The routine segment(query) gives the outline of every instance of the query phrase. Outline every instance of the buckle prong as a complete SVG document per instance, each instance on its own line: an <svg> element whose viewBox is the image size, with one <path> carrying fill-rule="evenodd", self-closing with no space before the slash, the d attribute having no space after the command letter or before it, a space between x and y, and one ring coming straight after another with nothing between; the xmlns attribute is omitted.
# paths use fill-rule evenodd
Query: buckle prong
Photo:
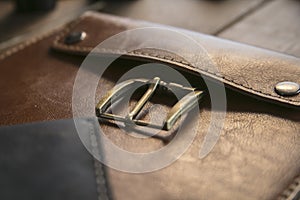
<svg viewBox="0 0 300 200"><path fill-rule="evenodd" d="M133 110L128 114L126 118L129 120L133 120L138 114L142 109L144 106L154 93L160 81L160 78L156 77L153 80L149 81L149 85L150 84L147 91L145 93L137 103Z"/></svg>

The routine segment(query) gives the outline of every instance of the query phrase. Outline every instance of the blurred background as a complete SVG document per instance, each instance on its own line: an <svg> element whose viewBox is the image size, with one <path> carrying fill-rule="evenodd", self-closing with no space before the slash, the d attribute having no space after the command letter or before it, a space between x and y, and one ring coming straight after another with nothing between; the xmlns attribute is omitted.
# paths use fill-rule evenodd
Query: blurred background
<svg viewBox="0 0 300 200"><path fill-rule="evenodd" d="M58 27L79 16L87 10L92 10L122 16L164 24L170 25L208 34L277 51L300 57L300 0L0 0L0 51L3 51L11 46L28 39L44 33Z"/></svg>

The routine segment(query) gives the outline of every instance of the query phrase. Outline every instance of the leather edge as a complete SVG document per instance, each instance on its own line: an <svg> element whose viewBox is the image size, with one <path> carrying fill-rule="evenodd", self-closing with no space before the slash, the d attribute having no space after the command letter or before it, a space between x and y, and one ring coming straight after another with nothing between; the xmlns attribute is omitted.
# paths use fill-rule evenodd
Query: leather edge
<svg viewBox="0 0 300 200"><path fill-rule="evenodd" d="M277 198L277 200L294 200L294 199L298 194L300 191L300 174L294 178L290 185L288 185L288 186L282 193L281 192Z"/></svg>

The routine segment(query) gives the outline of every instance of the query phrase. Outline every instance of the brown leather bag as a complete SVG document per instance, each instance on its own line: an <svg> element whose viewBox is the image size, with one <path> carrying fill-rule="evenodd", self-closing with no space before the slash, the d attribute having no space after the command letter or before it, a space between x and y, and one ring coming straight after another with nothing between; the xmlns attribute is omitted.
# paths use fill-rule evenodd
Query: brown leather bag
<svg viewBox="0 0 300 200"><path fill-rule="evenodd" d="M299 89L295 89L300 83L300 59L293 57L205 35L171 27L164 27L169 30L185 34L201 44L220 73L215 72L204 65L194 66L179 55L157 49L139 49L130 52L122 51L122 43L117 44L113 49L100 49L97 53L103 57L122 53L121 58L113 63L101 78L98 84L95 101L112 89L122 74L140 64L157 62L165 64L177 70L187 78L193 86L207 91L207 84L224 84L226 88L227 111L226 116L219 139L206 157L199 159L199 150L205 138L213 113L226 111L212 109L209 95L205 95L199 106L199 113L189 119L199 121L193 143L181 157L169 166L149 173L135 174L118 171L107 167L105 179L108 183L112 198L125 200L140 199L294 199L300 189L300 117L299 113L300 103ZM1 79L1 110L0 115L1 125L12 125L40 121L58 120L72 117L72 100L74 81L79 68L89 52L100 43L111 36L130 29L157 26L149 23L96 13L88 12L77 20L53 32L26 42L0 55ZM159 138L136 139L127 134L118 127L111 124L101 123L102 129L110 140L122 148L134 152L146 152L159 149L167 145L166 141ZM160 41L166 50L171 49L173 44L161 38L155 38ZM158 93L152 103L170 102ZM278 83L289 81L295 84L290 88L279 88ZM143 44L143 36L135 39L133 45ZM183 46L182 51L189 51L189 46ZM138 100L132 99L133 105ZM82 32L87 33L83 37ZM166 116L158 116L162 119Z"/></svg>

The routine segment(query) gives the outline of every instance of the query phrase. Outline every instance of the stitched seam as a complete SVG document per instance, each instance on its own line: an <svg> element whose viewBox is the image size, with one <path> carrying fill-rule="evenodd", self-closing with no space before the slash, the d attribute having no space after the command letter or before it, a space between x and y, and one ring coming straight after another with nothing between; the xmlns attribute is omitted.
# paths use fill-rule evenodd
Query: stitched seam
<svg viewBox="0 0 300 200"><path fill-rule="evenodd" d="M286 189L279 195L277 199L283 200L287 200L292 198L294 196L290 196L295 192L300 192L295 190L297 189L297 188L300 184L300 175L298 175Z"/></svg>
<svg viewBox="0 0 300 200"><path fill-rule="evenodd" d="M103 168L102 164L93 157L94 165L94 170L96 178L97 190L98 196L98 200L109 200L107 185L107 184L103 170ZM92 154L95 155L100 155L98 142L95 133L94 125L93 120L89 120L89 118L87 121L90 126L89 127L89 132L90 140L92 148Z"/></svg>
<svg viewBox="0 0 300 200"><path fill-rule="evenodd" d="M71 25L65 25L56 29L49 31L39 36L37 36L22 42L21 43L9 48L9 49L0 54L0 61L5 59L6 58L15 54L20 51L25 49L25 48L29 47L34 44L55 34L61 32L59 31L65 32L69 31L70 28L76 25L85 18L87 17L85 16L83 16L78 19L72 22L71 21Z"/></svg>
<svg viewBox="0 0 300 200"><path fill-rule="evenodd" d="M45 35L35 37L26 41L22 42L20 43L22 44L17 44L16 46L12 47L5 51L0 55L0 60L3 60L8 57L11 56L16 53L36 43L41 40L51 36L51 35L56 33L57 32L61 30L59 29L57 30L53 30L44 34Z"/></svg>
<svg viewBox="0 0 300 200"><path fill-rule="evenodd" d="M261 94L273 97L282 99L286 101L291 102L299 103L300 101L291 99L287 99L284 97L278 95L278 96L271 93L261 92L263 91L258 90L235 81L234 80L227 77L223 76L208 69L203 68L201 69L196 68L190 64L186 62L173 58L161 56L157 54L151 54L143 52L137 52L139 53L133 52L129 52L117 50L108 49L107 51L113 52L114 53L118 53L131 55L136 56L148 56L153 58L157 58L164 59L164 60L178 63L183 64L197 70L203 71L215 76L219 78L221 78L227 81L243 87L245 88ZM56 38L58 39L54 43L57 48L61 48L66 50L83 51L89 51L89 52L93 50L93 47L82 47L77 45L69 46L58 42L60 38Z"/></svg>
<svg viewBox="0 0 300 200"><path fill-rule="evenodd" d="M278 97L283 99L286 100L284 97L274 95L270 93L265 93L261 91L255 89L251 87L247 86L244 85L226 77L216 73L208 69L203 68L199 70L206 72L219 78L221 78L227 81L231 82L240 86L242 86L247 89L249 89L256 92L267 95L278 98ZM142 55L153 57L160 58L170 61L174 61L188 66L195 69L198 69L196 68L190 64L185 62L183 62L179 60L173 59L171 60L167 58L162 56L153 55L146 53L142 52L138 52ZM287 100L290 101L294 102L298 102L300 101L294 100Z"/></svg>

